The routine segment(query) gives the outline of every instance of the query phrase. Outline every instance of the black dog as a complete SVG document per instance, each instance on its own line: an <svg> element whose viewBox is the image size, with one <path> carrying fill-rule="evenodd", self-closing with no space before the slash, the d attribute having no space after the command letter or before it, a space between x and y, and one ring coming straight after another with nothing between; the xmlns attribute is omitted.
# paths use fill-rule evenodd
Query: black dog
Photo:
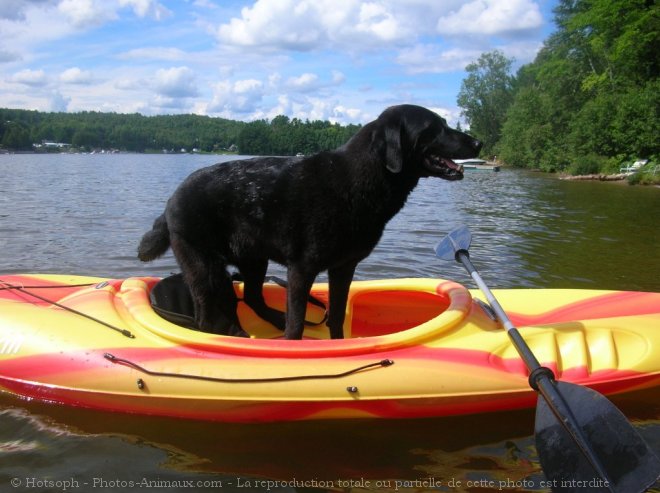
<svg viewBox="0 0 660 493"><path fill-rule="evenodd" d="M301 339L303 332L306 304L311 286L319 273L327 269L329 280L329 314L327 322L332 338L342 338L348 292L356 266L377 244L387 223L401 208L421 177L437 177L449 180L462 180L463 172L451 159L472 158L479 154L481 143L468 135L450 128L437 114L418 106L402 105L388 108L374 121L366 125L346 144L339 149L305 158L265 157L218 164L194 172L182 183L169 200L164 213L155 220L152 230L144 234L137 253L141 261L150 261L160 256L171 246L191 292L195 308L195 320L201 330L221 334L245 336L236 314L237 301L227 266L236 266L244 278L244 301L262 318L285 331L286 339ZM287 316L267 306L261 293L269 259L288 267Z"/></svg>

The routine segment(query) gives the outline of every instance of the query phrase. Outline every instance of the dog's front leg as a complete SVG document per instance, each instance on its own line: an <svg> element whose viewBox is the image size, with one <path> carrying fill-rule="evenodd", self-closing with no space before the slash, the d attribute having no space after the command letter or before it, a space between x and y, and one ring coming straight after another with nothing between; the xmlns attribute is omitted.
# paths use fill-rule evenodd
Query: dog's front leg
<svg viewBox="0 0 660 493"><path fill-rule="evenodd" d="M316 276L316 272L311 272L299 266L289 265L287 275L288 280L287 299L286 325L284 334L286 339L302 339L307 302L310 290Z"/></svg>
<svg viewBox="0 0 660 493"><path fill-rule="evenodd" d="M343 330L348 294L357 263L348 263L346 264L332 268L328 270L329 284L329 314L327 323L330 333L332 339L340 339L344 337Z"/></svg>

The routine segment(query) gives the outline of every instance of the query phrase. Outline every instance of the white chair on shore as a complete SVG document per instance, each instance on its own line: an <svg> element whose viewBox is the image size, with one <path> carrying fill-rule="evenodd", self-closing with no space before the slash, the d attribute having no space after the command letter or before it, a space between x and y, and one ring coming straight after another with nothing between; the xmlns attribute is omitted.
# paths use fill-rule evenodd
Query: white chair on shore
<svg viewBox="0 0 660 493"><path fill-rule="evenodd" d="M621 167L620 168L620 173L634 173L638 171L645 165L648 163L648 160L644 159L643 160L639 160L635 161L632 165L625 165Z"/></svg>

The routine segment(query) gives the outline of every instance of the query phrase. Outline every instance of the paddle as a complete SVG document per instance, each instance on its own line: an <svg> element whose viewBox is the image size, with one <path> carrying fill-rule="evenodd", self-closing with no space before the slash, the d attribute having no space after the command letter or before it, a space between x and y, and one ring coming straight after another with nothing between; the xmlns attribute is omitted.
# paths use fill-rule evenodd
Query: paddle
<svg viewBox="0 0 660 493"><path fill-rule="evenodd" d="M548 480L547 484L553 491L570 492L593 492L640 493L651 487L660 476L660 460L624 416L608 399L591 389L579 385L557 381L551 369L542 367L491 291L486 285L470 260L468 251L471 243L471 234L467 227L463 226L452 230L435 248L436 255L443 260L456 260L464 266L485 296L528 369L530 386L540 394L537 403L535 430L536 446L542 468Z"/></svg>

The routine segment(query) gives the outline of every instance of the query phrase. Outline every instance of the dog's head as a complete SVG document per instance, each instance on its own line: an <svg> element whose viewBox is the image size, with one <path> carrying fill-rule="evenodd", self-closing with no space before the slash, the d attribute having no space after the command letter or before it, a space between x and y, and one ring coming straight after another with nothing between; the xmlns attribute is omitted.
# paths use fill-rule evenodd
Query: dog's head
<svg viewBox="0 0 660 493"><path fill-rule="evenodd" d="M384 165L391 173L400 173L404 171L423 177L433 176L449 180L459 180L463 178L463 168L455 163L452 159L467 159L477 157L482 147L481 142L462 132L450 128L444 119L428 109L412 105L400 105L388 108L376 119L376 132L381 134L373 138L380 140L379 144L384 155ZM384 134L384 150L381 142Z"/></svg>

